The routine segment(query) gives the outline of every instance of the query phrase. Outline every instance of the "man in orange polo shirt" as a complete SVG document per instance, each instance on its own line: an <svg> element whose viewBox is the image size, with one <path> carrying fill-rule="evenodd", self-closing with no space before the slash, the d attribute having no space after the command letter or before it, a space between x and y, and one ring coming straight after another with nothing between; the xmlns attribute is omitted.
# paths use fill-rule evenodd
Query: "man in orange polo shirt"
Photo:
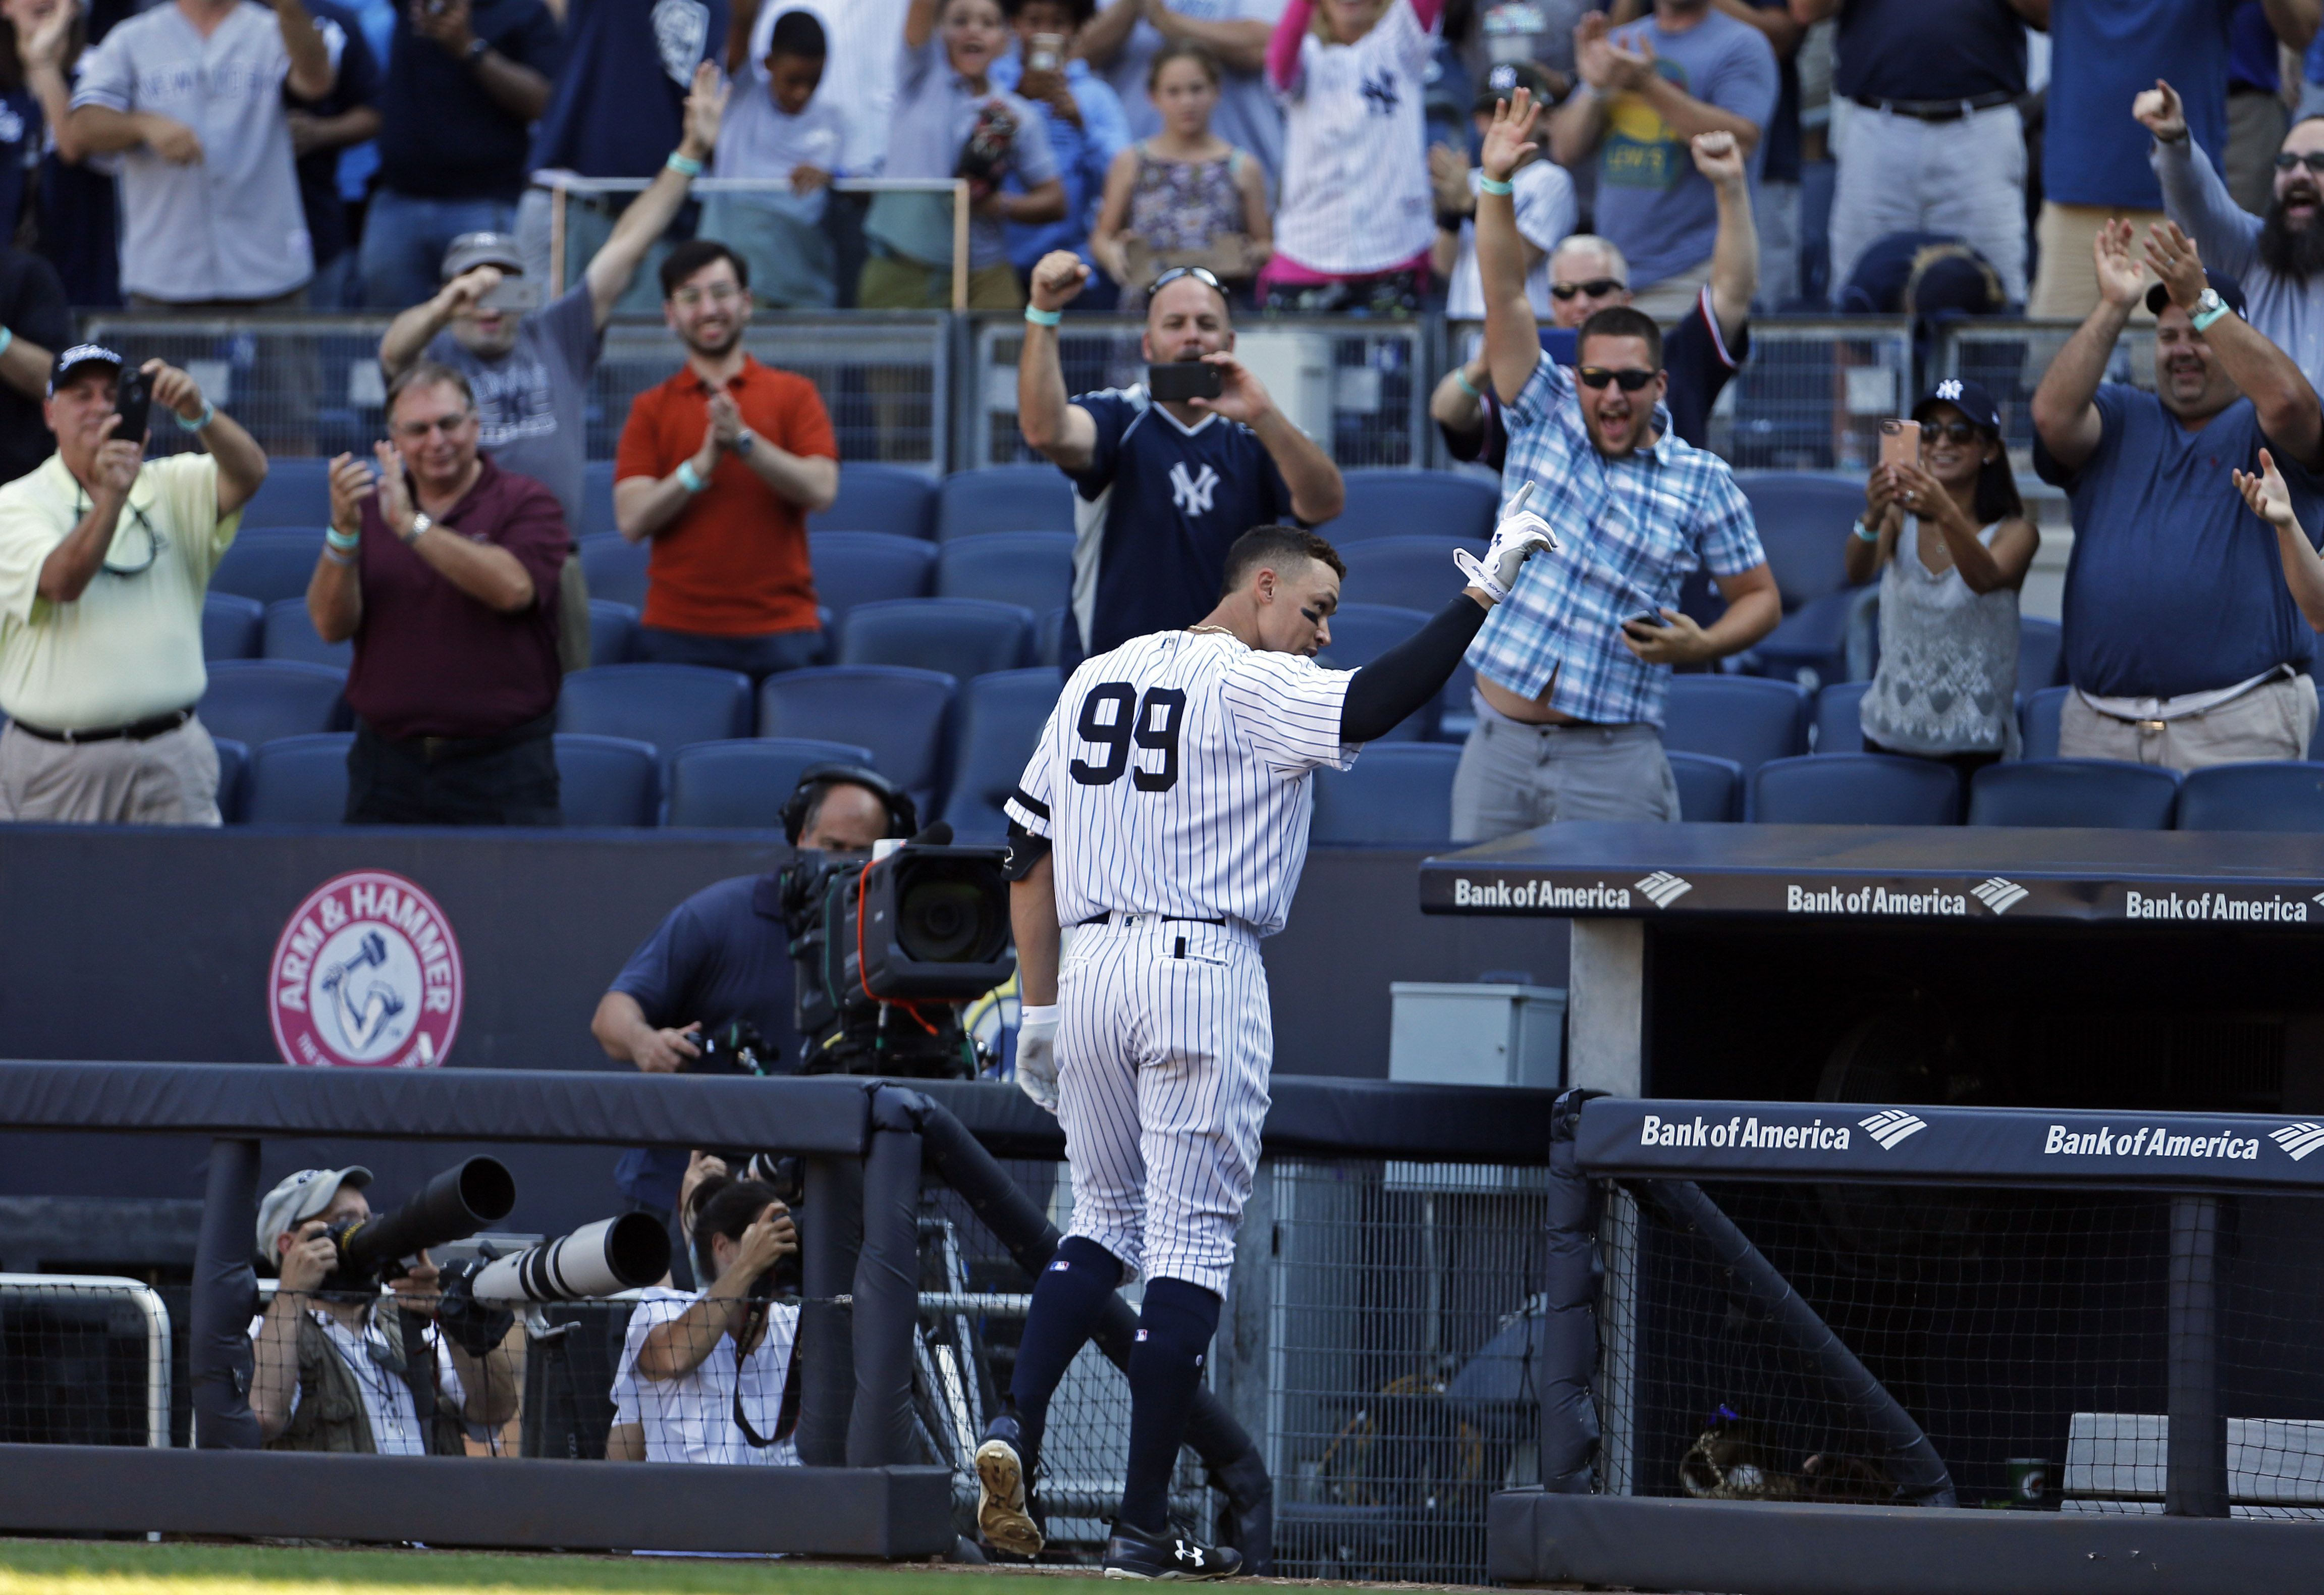
<svg viewBox="0 0 2324 1595"><path fill-rule="evenodd" d="M613 495L616 523L626 539L653 541L639 650L648 661L726 668L753 679L816 662L823 649L804 518L835 501L839 471L835 437L825 406L809 381L759 364L740 346L752 312L746 263L723 244L698 238L673 249L660 269L666 322L687 350L685 369L634 399L620 441Z"/></svg>

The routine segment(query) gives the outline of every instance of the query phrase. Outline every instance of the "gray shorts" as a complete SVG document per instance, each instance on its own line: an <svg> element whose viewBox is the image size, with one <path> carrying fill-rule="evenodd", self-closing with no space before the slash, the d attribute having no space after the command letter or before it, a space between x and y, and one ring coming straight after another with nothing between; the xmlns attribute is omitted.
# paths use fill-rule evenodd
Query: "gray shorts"
<svg viewBox="0 0 2324 1595"><path fill-rule="evenodd" d="M1619 725L1529 725L1490 712L1480 704L1478 724L1466 741L1451 796L1453 840L1465 843L1487 841L1561 821L1677 821L1680 817L1679 794L1656 727L1643 723Z"/></svg>

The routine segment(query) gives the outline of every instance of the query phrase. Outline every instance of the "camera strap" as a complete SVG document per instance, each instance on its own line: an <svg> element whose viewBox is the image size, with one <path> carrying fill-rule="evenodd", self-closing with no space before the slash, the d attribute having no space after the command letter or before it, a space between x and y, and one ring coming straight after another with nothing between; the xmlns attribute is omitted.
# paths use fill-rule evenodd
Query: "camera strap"
<svg viewBox="0 0 2324 1595"><path fill-rule="evenodd" d="M733 1409L734 1422L748 1444L754 1449L762 1449L789 1438L796 1430L800 1405L799 1358L796 1338L788 1362L775 1433L771 1438L760 1435L744 1414L739 1369Z"/></svg>

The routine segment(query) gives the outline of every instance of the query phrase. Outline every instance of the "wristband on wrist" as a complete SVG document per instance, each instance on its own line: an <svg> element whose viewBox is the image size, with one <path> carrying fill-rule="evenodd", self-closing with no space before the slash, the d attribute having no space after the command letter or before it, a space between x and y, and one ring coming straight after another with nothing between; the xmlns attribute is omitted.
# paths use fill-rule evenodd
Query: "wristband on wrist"
<svg viewBox="0 0 2324 1595"><path fill-rule="evenodd" d="M205 399L201 414L191 421L173 411L173 416L181 429L189 432L198 432L211 424L217 415L214 404Z"/></svg>
<svg viewBox="0 0 2324 1595"><path fill-rule="evenodd" d="M707 484L691 460L680 463L675 474L677 479L689 493L697 493Z"/></svg>
<svg viewBox="0 0 2324 1595"><path fill-rule="evenodd" d="M323 557L335 565L345 567L353 567L356 562L352 555L340 551L335 548L327 546Z"/></svg>
<svg viewBox="0 0 2324 1595"><path fill-rule="evenodd" d="M333 526L326 530L326 540L330 547L344 552L352 552L359 547L360 539L359 535L343 533Z"/></svg>
<svg viewBox="0 0 2324 1595"><path fill-rule="evenodd" d="M1055 1020L1059 1010L1056 1005L1039 1006L1025 1004L1020 1001L1019 1019L1020 1032L1026 1023L1037 1023Z"/></svg>
<svg viewBox="0 0 2324 1595"><path fill-rule="evenodd" d="M666 160L666 167L690 179L700 175L705 169L704 161L674 151Z"/></svg>
<svg viewBox="0 0 2324 1595"><path fill-rule="evenodd" d="M1514 188L1511 182L1493 179L1489 177L1483 177L1479 180L1481 192L1499 197L1509 197L1513 195Z"/></svg>
<svg viewBox="0 0 2324 1595"><path fill-rule="evenodd" d="M5 351L13 345L15 336L12 328L0 327L0 355L5 355Z"/></svg>
<svg viewBox="0 0 2324 1595"><path fill-rule="evenodd" d="M1877 542L1880 535L1879 529L1868 525L1864 518L1858 517L1853 527L1854 535L1859 539L1868 542Z"/></svg>
<svg viewBox="0 0 2324 1595"><path fill-rule="evenodd" d="M2218 321L2234 313L2232 307L2223 302L2208 309L2200 311L2190 318L2190 324L2196 332L2204 333Z"/></svg>
<svg viewBox="0 0 2324 1595"><path fill-rule="evenodd" d="M1026 322L1054 328L1060 324L1062 318L1060 311L1040 309L1028 305L1023 312Z"/></svg>
<svg viewBox="0 0 2324 1595"><path fill-rule="evenodd" d="M1484 396L1482 392L1471 384L1466 376L1465 366L1456 366L1453 373L1457 385L1472 399L1481 401Z"/></svg>
<svg viewBox="0 0 2324 1595"><path fill-rule="evenodd" d="M465 63L472 66L493 48L488 40L476 36L464 50L462 59Z"/></svg>

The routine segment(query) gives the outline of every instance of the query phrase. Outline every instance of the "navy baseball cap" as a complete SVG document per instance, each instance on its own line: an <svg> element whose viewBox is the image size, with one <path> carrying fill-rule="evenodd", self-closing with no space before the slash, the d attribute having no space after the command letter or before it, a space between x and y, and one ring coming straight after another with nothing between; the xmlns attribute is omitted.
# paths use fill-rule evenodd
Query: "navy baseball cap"
<svg viewBox="0 0 2324 1595"><path fill-rule="evenodd" d="M2205 275L2208 285L2218 293L2226 305L2240 317L2246 315L2246 300L2238 281L2234 278L2206 269ZM2158 281L2148 288L2144 302L2149 312L2158 316L2170 301L2168 288Z"/></svg>
<svg viewBox="0 0 2324 1595"><path fill-rule="evenodd" d="M1472 114L1492 115L1499 101L1512 97L1516 89L1521 87L1530 89L1536 106L1554 106L1559 98L1556 88L1545 69L1529 60L1497 63L1491 69L1472 102Z"/></svg>
<svg viewBox="0 0 2324 1595"><path fill-rule="evenodd" d="M1980 383L1966 378L1947 378L1936 383L1913 408L1912 416L1918 420L1925 410L1939 402L1952 405L1973 423L1997 431L2001 429L1997 409L1987 389Z"/></svg>
<svg viewBox="0 0 2324 1595"><path fill-rule="evenodd" d="M59 384L66 382L81 368L95 365L106 366L117 375L127 368L127 362L121 355L106 347L90 342L68 347L54 357L47 392L52 397Z"/></svg>

